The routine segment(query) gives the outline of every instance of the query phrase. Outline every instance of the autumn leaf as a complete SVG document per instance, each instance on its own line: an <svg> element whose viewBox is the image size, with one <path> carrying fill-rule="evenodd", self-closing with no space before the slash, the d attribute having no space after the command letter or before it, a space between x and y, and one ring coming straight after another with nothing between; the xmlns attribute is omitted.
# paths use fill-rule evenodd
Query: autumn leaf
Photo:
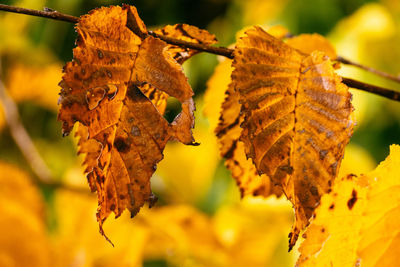
<svg viewBox="0 0 400 267"><path fill-rule="evenodd" d="M57 99L57 91L54 85L58 83L61 76L60 72L62 65L58 63L53 64L42 67L34 67L17 64L11 68L8 77L7 89L11 97L17 102L28 101L32 101L50 110L55 111L57 110L57 105L55 99Z"/></svg>
<svg viewBox="0 0 400 267"><path fill-rule="evenodd" d="M281 187L284 193L293 204L296 212L296 220L290 235L289 248L293 247L301 230L307 226L316 206L318 206L321 195L329 191L338 171L345 147L352 133L353 121L349 118L352 110L348 88L341 82L341 78L335 74L330 59L323 52L315 51L309 55L301 53L268 34L259 27L253 27L238 40L234 54L232 81L233 87L240 95L238 100L242 105L241 111L244 117L240 139L244 144L246 156L252 159L258 172L271 178L272 183Z"/></svg>
<svg viewBox="0 0 400 267"><path fill-rule="evenodd" d="M321 205L317 208L314 219L304 235L306 239L300 246L301 255L297 262L301 266L329 265L334 266L353 266L361 264L363 266L395 266L398 262L398 251L400 239L400 197L399 167L400 163L400 147L393 144L390 148L390 155L372 172L358 177L350 174L337 181L332 191L321 199Z"/></svg>
<svg viewBox="0 0 400 267"><path fill-rule="evenodd" d="M155 33L160 34L164 36L171 37L175 39L184 41L192 43L203 44L209 45L218 42L215 36L207 31L196 27L191 25L183 24L176 24L174 25L168 25L163 28L154 31ZM181 64L189 58L198 53L199 51L184 47L169 44L167 49L169 53L171 53L176 61Z"/></svg>
<svg viewBox="0 0 400 267"><path fill-rule="evenodd" d="M0 266L52 266L51 261L51 249L49 240L46 231L44 208L44 202L39 191L35 185L30 181L30 177L24 172L18 168L7 163L0 162L0 226L3 230L0 236Z"/></svg>
<svg viewBox="0 0 400 267"><path fill-rule="evenodd" d="M318 34L314 33L315 34L301 34L288 39L286 42L288 45L306 54L310 54L315 51L320 51L325 53L329 58L333 60L337 58L335 49L331 43L324 37Z"/></svg>
<svg viewBox="0 0 400 267"><path fill-rule="evenodd" d="M250 159L246 159L243 143L239 139L241 131L240 124L243 120L243 116L240 115L241 106L239 102L239 95L232 89L230 76L233 69L230 65L232 61L227 59L218 65L213 75L209 80L207 85L207 89L205 97L206 105L205 112L209 119L211 124L211 128L214 129L216 134L221 156L225 159L225 165L231 172L232 176L236 181L241 193L242 197L249 195L254 196L267 196L274 193L279 196L281 192L279 188L271 186L269 178L264 175L260 176L257 172ZM218 113L221 116L218 118Z"/></svg>
<svg viewBox="0 0 400 267"><path fill-rule="evenodd" d="M231 171L233 177L236 181L241 193L242 197L250 195L253 196L262 196L266 197L272 194L279 196L283 193L279 187L273 185L268 177L264 174L259 175L251 160L246 157L243 143L239 138L242 130L240 126L244 118L240 112L241 108L239 101L240 96L231 83L231 74L234 69L230 66L233 60L225 60L218 65L213 75L209 80L205 97L207 105L205 111L211 122L211 126L215 131L219 144L221 156L226 159L225 162L226 167ZM268 29L268 33L279 39L283 39L287 35L288 30L281 26L273 26ZM215 114L220 114L219 119ZM218 120L218 125L217 125L216 120Z"/></svg>
<svg viewBox="0 0 400 267"><path fill-rule="evenodd" d="M147 201L151 207L156 199L150 188L150 178L154 172L157 164L163 157L163 150L168 140L178 140L185 144L195 144L191 131L194 125L194 104L192 98L193 92L180 66L174 58L177 52L170 53L171 46L160 40L148 35L145 25L140 19L135 8L125 5L121 8L117 6L97 9L80 18L76 28L78 33L77 46L74 50L74 60L65 66L60 99L61 106L59 118L63 123L63 133L68 135L76 121L80 124L77 134L79 138L80 153L86 153L86 171L90 187L98 193L99 207L97 216L102 233L102 224L112 211L119 217L126 207L134 216ZM167 96L180 100L182 110L170 124L163 116ZM210 35L202 35L199 40Z"/></svg>

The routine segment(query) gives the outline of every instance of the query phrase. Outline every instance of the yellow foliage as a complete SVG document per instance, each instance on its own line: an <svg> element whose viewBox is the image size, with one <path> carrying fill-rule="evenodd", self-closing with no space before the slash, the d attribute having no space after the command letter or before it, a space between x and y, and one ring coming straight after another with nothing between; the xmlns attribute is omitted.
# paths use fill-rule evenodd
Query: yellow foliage
<svg viewBox="0 0 400 267"><path fill-rule="evenodd" d="M339 171L338 177L342 177L348 174L352 174L359 175L367 173L373 170L376 166L376 162L368 152L362 147L352 143L351 143L346 146L345 151L344 157L341 164Z"/></svg>
<svg viewBox="0 0 400 267"><path fill-rule="evenodd" d="M281 266L282 261L292 266L294 257L286 253L286 242L287 230L292 222L292 213L290 205L287 201L272 198L265 200L258 198L246 198L241 204L222 206L213 217L208 216L188 205L172 205L150 209L145 208L132 220L127 214L123 214L119 220L110 220L104 225L104 229L115 244L115 249L101 237L96 230L97 225L94 213L96 206L94 198L61 190L57 192L55 200L58 222L58 229L54 235L55 266L69 266L73 263L77 266L115 266L117 260L119 266L140 266L143 260L158 260L163 259L177 266ZM276 251L285 252L277 258Z"/></svg>
<svg viewBox="0 0 400 267"><path fill-rule="evenodd" d="M94 196L74 193L61 190L57 192L55 199L55 205L57 214L57 229L53 236L53 243L55 254L55 259L54 266L100 266L104 267L109 266L115 266L117 260L119 266L141 266L142 258L142 251L145 246L146 232L141 224L136 219L132 221L125 213L120 220L112 221L104 227L109 236L116 245L114 249L98 232L98 226L95 215L96 209L96 200Z"/></svg>
<svg viewBox="0 0 400 267"><path fill-rule="evenodd" d="M0 130L4 127L5 123L5 115L3 109L2 103L0 103Z"/></svg>
<svg viewBox="0 0 400 267"><path fill-rule="evenodd" d="M333 60L337 57L335 49L331 43L325 38L322 36L318 34L301 34L299 35L294 37L287 40L287 44L299 50L304 53L309 54L317 50L323 52Z"/></svg>
<svg viewBox="0 0 400 267"><path fill-rule="evenodd" d="M0 266L10 267L15 266L51 266L51 252L49 242L46 233L46 228L44 222L43 201L36 187L32 185L27 174L15 167L6 163L0 162L0 227L2 230L0 237Z"/></svg>
<svg viewBox="0 0 400 267"><path fill-rule="evenodd" d="M249 0L245 1L236 1L240 8L243 12L243 25L247 25L264 24L273 19L276 18L289 1L287 0L283 0L279 1L275 0Z"/></svg>
<svg viewBox="0 0 400 267"><path fill-rule="evenodd" d="M240 204L234 205L227 205L218 210L213 219L213 228L219 241L227 252L226 258L230 260L223 266L280 266L293 265L293 255L286 254L287 238L287 230L293 222L292 209L290 203L282 198L277 200L274 196L267 199L250 197L244 198ZM277 251L284 251L285 255L277 255Z"/></svg>
<svg viewBox="0 0 400 267"><path fill-rule="evenodd" d="M56 86L61 78L62 72L62 65L55 62L54 64L37 67L32 67L21 65L17 65L11 68L8 78L7 88L10 95L16 102L28 101L32 101L40 105L53 111L57 111L58 109L57 101L58 97L58 88Z"/></svg>
<svg viewBox="0 0 400 267"><path fill-rule="evenodd" d="M158 192L164 191L169 202L178 203L196 203L201 197L205 195L211 184L214 173L218 163L218 154L216 140L213 133L207 129L207 124L201 113L202 105L197 103L197 111L195 112L196 120L196 126L193 132L195 138L202 145L198 146L184 146L178 143L171 143L166 145L163 161L158 164L158 169L155 176L152 178L153 188Z"/></svg>
<svg viewBox="0 0 400 267"><path fill-rule="evenodd" d="M221 105L225 98L226 97L225 92L229 85L231 81L231 74L233 69L231 65L232 60L227 59L223 59L217 66L213 74L210 78L207 83L207 89L204 96L204 103L205 101L204 110L204 114L208 119L210 123L210 128L213 132L217 126L221 110Z"/></svg>
<svg viewBox="0 0 400 267"><path fill-rule="evenodd" d="M390 155L373 171L366 175L358 177L351 175L346 176L337 181L332 191L321 199L321 204L316 211L316 216L304 235L306 239L301 245L299 250L301 254L297 264L303 266L353 266L360 263L364 266L395 266L399 259L398 250L400 231L400 182L399 177L400 155L400 146L392 144Z"/></svg>

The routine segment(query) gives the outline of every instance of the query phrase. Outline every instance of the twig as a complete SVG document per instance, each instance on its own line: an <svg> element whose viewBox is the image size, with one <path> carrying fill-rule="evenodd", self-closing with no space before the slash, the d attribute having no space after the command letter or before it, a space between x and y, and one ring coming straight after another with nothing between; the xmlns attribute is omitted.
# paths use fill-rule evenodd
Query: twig
<svg viewBox="0 0 400 267"><path fill-rule="evenodd" d="M162 35L156 33L152 31L149 31L148 34L152 36L160 39L166 42L166 43L175 45L187 48L195 49L196 50L214 54L223 56L228 58L233 59L233 54L234 50L232 49L227 48L223 47L215 47L204 44L193 43L177 39Z"/></svg>
<svg viewBox="0 0 400 267"><path fill-rule="evenodd" d="M54 181L50 171L38 152L26 130L20 121L17 106L11 97L7 93L3 83L0 79L0 103L2 103L6 121L9 127L11 135L15 141L21 152L29 164L33 172L36 176L34 180L37 184L56 189L57 188L61 188L76 192L85 193L90 192L85 188L68 185Z"/></svg>
<svg viewBox="0 0 400 267"><path fill-rule="evenodd" d="M338 61L342 63L360 68L372 73L380 76L394 81L400 83L400 77L383 72L384 71L377 70L371 67L365 66L361 64L351 61L342 57L339 56L335 59Z"/></svg>
<svg viewBox="0 0 400 267"><path fill-rule="evenodd" d="M233 57L233 49L222 47L215 47L202 44L193 43L180 40L162 35L157 34L149 30L148 34L160 39L170 44L190 48L201 51L219 55L232 59ZM79 19L76 17L68 15L55 11L41 11L16 7L0 4L0 10L36 16L60 20L68 22L77 23ZM385 97L396 101L400 101L399 96L399 92L392 90L372 85L347 78L343 78L343 83L350 87ZM400 78L357 63L355 63L338 56L337 60L345 64L348 64L356 66L377 74L389 79L400 82Z"/></svg>
<svg viewBox="0 0 400 267"><path fill-rule="evenodd" d="M348 78L342 77L342 79L343 83L347 85L349 87L357 89L368 92L385 97L386 98L396 101L400 101L400 92L398 92L381 87L364 83L359 81Z"/></svg>
<svg viewBox="0 0 400 267"><path fill-rule="evenodd" d="M78 17L76 17L69 15L61 13L57 11L46 9L46 11L42 11L24 8L6 5L4 4L0 4L0 10L16 13L42 17L48 18L56 20L64 21L73 23L77 23L78 21Z"/></svg>

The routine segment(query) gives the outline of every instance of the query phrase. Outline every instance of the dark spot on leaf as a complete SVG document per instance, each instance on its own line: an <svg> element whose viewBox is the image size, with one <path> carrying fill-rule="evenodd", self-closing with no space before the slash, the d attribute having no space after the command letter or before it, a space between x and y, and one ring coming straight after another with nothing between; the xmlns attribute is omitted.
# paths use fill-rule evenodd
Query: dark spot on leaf
<svg viewBox="0 0 400 267"><path fill-rule="evenodd" d="M110 209L111 210L115 210L115 204L111 204Z"/></svg>
<svg viewBox="0 0 400 267"><path fill-rule="evenodd" d="M352 209L355 204L357 200L357 192L353 189L352 193L352 197L348 200L347 205L350 210Z"/></svg>
<svg viewBox="0 0 400 267"><path fill-rule="evenodd" d="M147 98L142 92L135 84L131 83L130 83L128 87L126 95L127 95L127 97L133 101L137 102L146 100Z"/></svg>
<svg viewBox="0 0 400 267"><path fill-rule="evenodd" d="M120 138L116 138L116 140L114 142L114 146L117 150L119 152L124 153L128 152L130 146L128 145L124 139L119 137Z"/></svg>
<svg viewBox="0 0 400 267"><path fill-rule="evenodd" d="M332 205L328 208L331 210L333 210L335 206L334 204L330 204Z"/></svg>
<svg viewBox="0 0 400 267"><path fill-rule="evenodd" d="M326 156L328 152L327 150L322 150L319 152L320 160L323 160Z"/></svg>
<svg viewBox="0 0 400 267"><path fill-rule="evenodd" d="M313 185L310 189L311 194L314 196L318 196L318 189L314 186Z"/></svg>
<svg viewBox="0 0 400 267"><path fill-rule="evenodd" d="M104 56L101 50L97 49L98 58L101 59L104 57Z"/></svg>

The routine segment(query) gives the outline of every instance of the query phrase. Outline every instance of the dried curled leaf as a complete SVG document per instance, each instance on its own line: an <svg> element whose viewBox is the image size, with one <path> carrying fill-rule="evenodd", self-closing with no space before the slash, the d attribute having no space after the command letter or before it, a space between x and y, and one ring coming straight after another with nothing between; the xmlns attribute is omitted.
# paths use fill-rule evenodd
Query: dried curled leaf
<svg viewBox="0 0 400 267"><path fill-rule="evenodd" d="M239 140L242 130L240 126L244 119L244 115L240 113L241 105L239 102L240 97L237 91L235 91L232 85L230 76L232 71L231 60L226 60L218 65L213 75L208 82L207 91L205 96L207 105L206 113L209 118L217 136L220 147L221 156L226 159L225 164L231 172L233 177L236 181L241 193L242 197L249 195L254 196L262 196L266 197L272 194L279 196L282 194L281 188L273 185L268 177L264 174L259 175L255 167L250 159L246 158L243 142ZM272 26L266 31L277 39L283 39L288 35L288 30L282 26ZM218 119L218 125L214 126L215 122L213 113L217 114L222 113ZM226 93L221 105L221 98L222 92ZM244 32L251 27L241 30Z"/></svg>
<svg viewBox="0 0 400 267"><path fill-rule="evenodd" d="M238 140L241 132L240 124L243 120L243 116L240 115L239 95L235 92L230 84L231 82L230 76L232 71L231 64L231 60L227 59L218 65L213 75L207 83L207 89L205 97L206 107L204 110L209 119L211 126L215 131L220 149L221 156L225 158L225 166L229 169L239 188L242 196L267 196L274 193L279 196L281 192L280 188L272 186L268 177L264 175L259 176L255 168L250 159L246 159L242 142ZM221 114L218 119L219 112Z"/></svg>
<svg viewBox="0 0 400 267"><path fill-rule="evenodd" d="M99 207L97 217L102 232L102 224L111 212L115 213L117 218L127 208L133 217L147 201L151 207L156 199L151 192L150 178L156 169L156 165L163 157L163 151L168 140L177 140L186 144L195 144L191 131L194 125L194 104L192 98L193 92L179 64L169 50L170 46L160 40L148 35L144 24L140 19L134 6L123 5L97 9L80 18L76 28L78 35L77 46L74 50L74 60L66 65L64 69L65 74L61 83L59 120L63 121L63 133L68 135L76 121L80 124L76 134L79 138L79 153L87 154L84 161L89 184L92 190L98 193ZM173 122L169 123L162 116L165 110L166 100L170 95L181 102L182 112L176 116Z"/></svg>
<svg viewBox="0 0 400 267"><path fill-rule="evenodd" d="M321 266L375 266L396 266L399 261L400 223L400 182L399 178L400 154L400 146L393 144L390 148L390 155L373 171L365 175L358 177L351 175L346 176L336 182L332 191L321 199L321 204L316 210L316 215L309 227L304 234L305 240L301 245L299 250L301 254L297 262L298 266L313 266L317 264Z"/></svg>
<svg viewBox="0 0 400 267"><path fill-rule="evenodd" d="M239 100L239 93L235 92L231 82L226 93L226 98L222 105L222 110L218 125L215 131L220 147L221 156L226 159L225 164L231 172L239 187L242 197L248 195L268 197L271 194L281 195L281 191L280 188L273 186L269 179L265 174L259 175L251 160L246 158L244 143L239 138L242 132L242 128L239 126L243 123L244 115L240 113L241 107Z"/></svg>
<svg viewBox="0 0 400 267"><path fill-rule="evenodd" d="M191 25L183 24L176 24L174 25L168 25L163 28L154 31L155 33L181 40L193 43L204 44L208 45L213 44L217 42L215 35L211 34L207 31L196 27ZM198 53L199 51L188 48L178 46L169 44L167 49L169 53L171 53L176 61L181 64L189 58Z"/></svg>
<svg viewBox="0 0 400 267"><path fill-rule="evenodd" d="M280 186L285 194L295 207L296 221L290 234L289 249L293 247L301 230L307 225L320 199L321 195L329 191L336 176L344 152L344 148L352 134L353 123L350 117L352 110L348 88L341 82L341 78L335 74L330 60L323 52L315 51L309 55L301 53L268 34L259 27L252 27L238 40L234 54L232 81L233 87L240 95L239 100L242 105L241 111L244 117L240 139L244 144L246 156L252 159L258 172L269 176L273 184Z"/></svg>

